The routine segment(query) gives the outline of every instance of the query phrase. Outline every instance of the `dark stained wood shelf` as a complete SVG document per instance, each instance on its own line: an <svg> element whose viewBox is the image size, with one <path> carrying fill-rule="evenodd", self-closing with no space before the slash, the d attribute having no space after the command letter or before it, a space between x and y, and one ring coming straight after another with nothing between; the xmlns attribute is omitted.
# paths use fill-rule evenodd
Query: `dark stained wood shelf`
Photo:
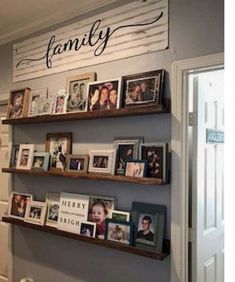
<svg viewBox="0 0 235 282"><path fill-rule="evenodd" d="M11 124L13 125L42 123L59 122L78 120L99 119L110 118L130 116L145 115L154 114L167 113L169 112L170 104L169 99L166 99L165 106L161 105L137 106L104 111L86 112L82 112L70 113L54 115L45 115L32 117L28 117L16 119L7 119L2 121L3 124Z"/></svg>
<svg viewBox="0 0 235 282"><path fill-rule="evenodd" d="M77 240L85 242L92 244L101 246L133 254L142 256L147 257L158 260L163 260L168 254L169 256L170 245L169 240L164 240L163 253L157 253L142 249L135 247L122 244L106 240L102 240L94 238L90 238L80 235L63 231L52 227L33 224L25 222L22 220L17 219L8 217L3 217L2 220L3 222L10 223L16 225L41 231L48 233L54 234L59 236L66 237Z"/></svg>
<svg viewBox="0 0 235 282"><path fill-rule="evenodd" d="M60 172L53 171L29 170L23 170L12 168L4 168L3 167L2 172L9 173L24 174L28 175L41 176L54 176L70 178L83 179L100 180L111 181L124 182L140 184L149 185L163 185L168 183L163 183L162 179L157 178L139 177L131 177L127 176L111 175L107 174L91 173L84 173L78 174L80 173Z"/></svg>

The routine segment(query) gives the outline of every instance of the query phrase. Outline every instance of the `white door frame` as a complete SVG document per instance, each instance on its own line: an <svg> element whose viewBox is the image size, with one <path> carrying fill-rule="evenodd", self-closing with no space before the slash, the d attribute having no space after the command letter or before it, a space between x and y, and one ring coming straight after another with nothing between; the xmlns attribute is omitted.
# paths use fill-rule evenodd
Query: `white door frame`
<svg viewBox="0 0 235 282"><path fill-rule="evenodd" d="M188 282L188 139L188 96L186 84L186 76L189 71L199 69L207 69L223 65L224 63L224 54L222 53L178 61L177 61L172 64L172 135L171 143L172 155L171 208L171 282Z"/></svg>

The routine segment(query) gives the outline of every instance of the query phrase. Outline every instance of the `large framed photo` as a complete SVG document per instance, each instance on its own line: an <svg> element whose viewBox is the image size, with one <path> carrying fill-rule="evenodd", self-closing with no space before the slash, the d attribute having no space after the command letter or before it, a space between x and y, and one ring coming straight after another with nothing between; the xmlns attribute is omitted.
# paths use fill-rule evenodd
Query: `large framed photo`
<svg viewBox="0 0 235 282"><path fill-rule="evenodd" d="M19 154L19 146L21 145L17 144L13 144L11 149L11 153L9 167L12 168L16 168L18 158Z"/></svg>
<svg viewBox="0 0 235 282"><path fill-rule="evenodd" d="M125 107L138 105L153 104L162 104L163 96L164 70L158 70L126 76L123 78L124 82L124 87L123 94L124 92L123 102L123 106Z"/></svg>
<svg viewBox="0 0 235 282"><path fill-rule="evenodd" d="M166 160L167 144L165 143L142 143L140 147L140 156L142 160L147 160L148 165L147 166L147 175L150 177L162 179L163 182L167 181L166 180Z"/></svg>
<svg viewBox="0 0 235 282"><path fill-rule="evenodd" d="M120 106L120 101L121 94L120 96L122 85L122 78L117 78L119 79L115 79L90 83L88 85L88 98L87 111L103 111L113 109L118 109Z"/></svg>
<svg viewBox="0 0 235 282"><path fill-rule="evenodd" d="M33 156L32 169L37 170L42 170L47 171L48 169L50 157L50 154L47 152L35 152Z"/></svg>
<svg viewBox="0 0 235 282"><path fill-rule="evenodd" d="M89 221L85 221L80 223L80 229L79 234L87 237L93 237L94 239L96 232L96 223L88 222Z"/></svg>
<svg viewBox="0 0 235 282"><path fill-rule="evenodd" d="M19 149L19 154L18 156L17 163L16 167L17 169L30 170L32 166L34 151L34 144L20 144Z"/></svg>
<svg viewBox="0 0 235 282"><path fill-rule="evenodd" d="M116 153L115 150L91 150L89 153L89 159L90 157L89 166L89 172L101 173L110 174L114 174L115 154Z"/></svg>
<svg viewBox="0 0 235 282"><path fill-rule="evenodd" d="M21 118L27 116L28 105L29 97L31 90L31 89L27 87L28 88L16 90L10 92L10 95L8 104L7 117L8 119L12 119Z"/></svg>
<svg viewBox="0 0 235 282"><path fill-rule="evenodd" d="M161 205L149 204L147 203L133 202L132 207L132 220L135 224L135 245L139 247L147 249L151 251L162 252L163 240L164 235L165 231L166 213L166 207Z"/></svg>
<svg viewBox="0 0 235 282"><path fill-rule="evenodd" d="M106 222L106 226L105 239L108 240L120 243L127 245L132 245L133 233L133 224L130 222L119 221L115 221L112 219L107 219Z"/></svg>
<svg viewBox="0 0 235 282"><path fill-rule="evenodd" d="M27 205L32 201L33 197L31 194L15 192L12 192L9 201L9 217L11 217L23 220L24 219Z"/></svg>
<svg viewBox="0 0 235 282"><path fill-rule="evenodd" d="M146 176L147 162L148 161L140 160L135 160L131 161L127 161L126 164L125 176L136 177L144 177Z"/></svg>
<svg viewBox="0 0 235 282"><path fill-rule="evenodd" d="M87 102L87 86L89 82L95 81L96 77L96 73L94 72L90 72L92 73L87 73L69 77L68 76L67 81L66 87L68 94L69 92L67 107L67 112L82 112L86 110Z"/></svg>
<svg viewBox="0 0 235 282"><path fill-rule="evenodd" d="M43 99L47 98L48 90L47 88L44 88L40 89L32 90L30 94L29 99L28 115L29 117L38 115L37 114L37 110L38 104L42 101L42 97Z"/></svg>
<svg viewBox="0 0 235 282"><path fill-rule="evenodd" d="M77 173L87 173L88 169L89 155L79 154L75 154L71 155L68 155L67 158L67 170L68 172Z"/></svg>
<svg viewBox="0 0 235 282"><path fill-rule="evenodd" d="M47 211L46 220L45 224L49 226L54 227L56 228L58 224L58 220L60 203L60 193L58 193L48 192L46 196Z"/></svg>
<svg viewBox="0 0 235 282"><path fill-rule="evenodd" d="M72 133L49 133L47 134L46 147L46 151L50 153L50 163L49 168L50 170L59 171L64 171L66 168L66 157L67 155L72 153Z"/></svg>
<svg viewBox="0 0 235 282"><path fill-rule="evenodd" d="M114 146L116 150L116 159L115 170L115 174L120 175L124 175L125 173L126 162L131 160L136 159L139 157L139 145L144 141L144 137L132 137L128 138L117 138L114 142Z"/></svg>
<svg viewBox="0 0 235 282"><path fill-rule="evenodd" d="M47 206L45 202L33 201L32 201L27 205L26 210L25 217L24 221L35 224L40 225L44 225L46 213Z"/></svg>

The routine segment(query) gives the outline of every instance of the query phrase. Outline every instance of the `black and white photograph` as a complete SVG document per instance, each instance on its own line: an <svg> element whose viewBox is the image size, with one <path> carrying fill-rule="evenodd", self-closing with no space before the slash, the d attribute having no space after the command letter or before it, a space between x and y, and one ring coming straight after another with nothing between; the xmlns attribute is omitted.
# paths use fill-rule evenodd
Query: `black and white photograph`
<svg viewBox="0 0 235 282"><path fill-rule="evenodd" d="M81 222L80 225L80 230L79 234L87 237L92 237L94 238L96 234L96 223L88 222Z"/></svg>
<svg viewBox="0 0 235 282"><path fill-rule="evenodd" d="M45 224L48 226L54 227L57 228L58 218L59 214L60 202L60 193L50 192L48 192L46 196L47 212L46 216L46 220Z"/></svg>
<svg viewBox="0 0 235 282"><path fill-rule="evenodd" d="M35 112L34 116L35 115L50 115L52 113L53 107L54 99L50 97L49 98L43 97L42 97L37 104Z"/></svg>
<svg viewBox="0 0 235 282"><path fill-rule="evenodd" d="M48 90L47 88L41 88L43 89L39 89L31 90L29 101L28 114L29 117L36 116L38 114L37 111L37 110L39 103L42 103L43 99L45 99L47 98Z"/></svg>

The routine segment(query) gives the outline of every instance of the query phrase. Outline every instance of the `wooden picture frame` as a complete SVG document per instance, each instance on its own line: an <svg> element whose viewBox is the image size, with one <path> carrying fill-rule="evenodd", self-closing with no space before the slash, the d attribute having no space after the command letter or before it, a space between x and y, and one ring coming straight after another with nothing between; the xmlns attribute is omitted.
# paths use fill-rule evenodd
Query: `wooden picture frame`
<svg viewBox="0 0 235 282"><path fill-rule="evenodd" d="M36 201L32 201L27 205L26 210L25 217L24 221L30 223L40 225L44 225L45 219L46 214L47 206L45 202Z"/></svg>
<svg viewBox="0 0 235 282"><path fill-rule="evenodd" d="M89 159L90 159L89 163L89 167L88 171L91 172L98 173L109 174L113 175L114 174L115 164L115 157L116 151L114 150L90 150L89 153Z"/></svg>
<svg viewBox="0 0 235 282"><path fill-rule="evenodd" d="M42 170L47 171L49 166L50 154L47 152L35 152L33 156L32 169L33 170Z"/></svg>
<svg viewBox="0 0 235 282"><path fill-rule="evenodd" d="M88 171L89 155L83 154L72 154L67 156L67 171L71 173L87 173Z"/></svg>
<svg viewBox="0 0 235 282"><path fill-rule="evenodd" d="M11 149L11 153L10 158L9 168L16 168L18 158L19 154L19 150L20 144L13 144Z"/></svg>
<svg viewBox="0 0 235 282"><path fill-rule="evenodd" d="M7 117L7 119L14 119L26 117L28 112L28 108L29 98L31 90L28 86L27 88L16 90L12 90L10 93L8 104Z"/></svg>
<svg viewBox="0 0 235 282"><path fill-rule="evenodd" d="M126 161L125 176L134 177L146 177L147 167L147 161L143 160L134 160L130 161Z"/></svg>
<svg viewBox="0 0 235 282"><path fill-rule="evenodd" d="M50 161L49 170L58 171L56 172L61 172L65 170L67 165L66 162L66 156L72 153L72 133L48 133L46 139L46 152L50 152Z"/></svg>
<svg viewBox="0 0 235 282"><path fill-rule="evenodd" d="M92 72L88 73L80 74L73 76L67 77L66 88L68 94L67 111L68 112L82 112L86 111L88 98L87 100L87 86L89 82L92 82L96 80L96 74L95 72Z"/></svg>
<svg viewBox="0 0 235 282"><path fill-rule="evenodd" d="M38 105L42 100L40 99L44 98L43 99L47 98L48 92L48 88L41 88L43 89L39 89L31 90L29 97L28 115L28 117L32 117L38 115L37 112Z"/></svg>
<svg viewBox="0 0 235 282"><path fill-rule="evenodd" d="M19 154L18 156L16 168L19 169L25 170L29 170L32 168L32 164L34 152L34 144L20 144L19 149Z"/></svg>
<svg viewBox="0 0 235 282"><path fill-rule="evenodd" d="M9 199L9 205L8 216L14 218L22 220L24 220L27 206L28 203L32 201L33 197L33 195L26 193L22 193L14 191L13 191Z"/></svg>
<svg viewBox="0 0 235 282"><path fill-rule="evenodd" d="M47 211L45 225L57 228L58 222L59 213L60 203L60 193L48 192L46 196Z"/></svg>

